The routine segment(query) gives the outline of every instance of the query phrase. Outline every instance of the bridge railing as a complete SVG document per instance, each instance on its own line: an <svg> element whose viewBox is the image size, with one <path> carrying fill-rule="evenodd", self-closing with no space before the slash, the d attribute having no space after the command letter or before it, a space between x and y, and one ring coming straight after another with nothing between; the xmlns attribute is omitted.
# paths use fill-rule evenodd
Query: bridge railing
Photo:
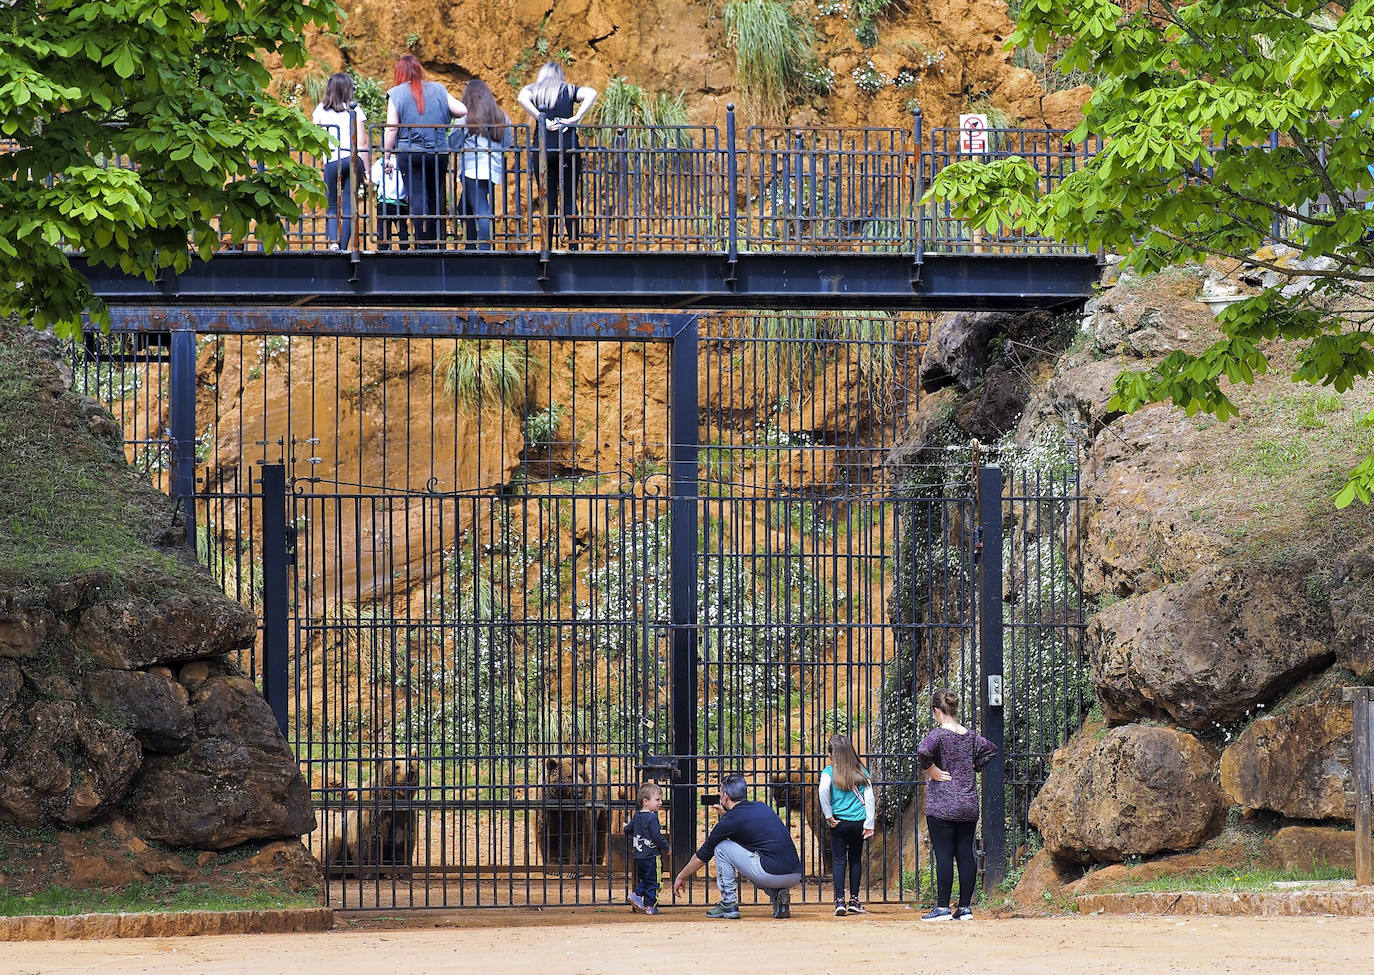
<svg viewBox="0 0 1374 975"><path fill-rule="evenodd" d="M957 128L936 127L930 130L928 140L922 148L923 177L929 182L954 163L968 161L991 161L1019 155L1032 165L1040 176L1039 190L1043 193L1053 190L1063 179L1083 166L1102 146L1100 138L1092 137L1077 145L1066 142L1066 130L998 128L983 130L983 139L977 152L971 151L964 132ZM921 238L927 251L950 253L1060 254L1081 252L1081 248L1002 225L994 231L976 230L954 216L949 203L933 203L922 216Z"/></svg>
<svg viewBox="0 0 1374 975"><path fill-rule="evenodd" d="M321 252L336 248L364 252L477 249L540 254L573 249L603 253L703 252L733 259L739 254L956 253L1078 254L1082 250L1004 227L993 233L973 231L944 204L920 205L920 196L942 170L956 161L1023 155L1042 173L1046 191L1082 165L1099 144L1067 145L1064 131L1040 129L990 129L986 153L961 151L959 130L879 127L750 127L740 134L731 111L724 126L578 126L576 146L541 151L539 133L528 124L511 125L509 145L498 153L502 178L487 201L464 191L464 167L480 149L471 138L456 151L394 156L393 165L409 183L424 182L428 195L408 185L404 205L382 198L372 166L382 158L384 125L368 125L368 154L349 153L329 169L338 201L333 213L313 205L284 226L287 252ZM256 236L236 243L224 236L220 251L260 251ZM322 171L339 153L320 158L300 153L300 162ZM447 146L450 129L435 127L437 142ZM107 164L129 166L128 159L110 159Z"/></svg>

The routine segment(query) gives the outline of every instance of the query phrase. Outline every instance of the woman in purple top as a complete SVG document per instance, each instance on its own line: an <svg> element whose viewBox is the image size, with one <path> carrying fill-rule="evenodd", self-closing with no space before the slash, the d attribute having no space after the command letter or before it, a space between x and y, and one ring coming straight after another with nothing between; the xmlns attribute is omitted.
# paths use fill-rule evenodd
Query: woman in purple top
<svg viewBox="0 0 1374 975"><path fill-rule="evenodd" d="M958 722L959 698L946 688L932 694L931 709L937 727L927 734L918 747L919 764L928 776L925 807L927 827L936 860L937 906L921 918L927 921L972 920L971 901L976 880L973 845L979 807L974 775L990 763L998 751L996 746ZM959 867L959 905L952 913L949 907L955 860Z"/></svg>

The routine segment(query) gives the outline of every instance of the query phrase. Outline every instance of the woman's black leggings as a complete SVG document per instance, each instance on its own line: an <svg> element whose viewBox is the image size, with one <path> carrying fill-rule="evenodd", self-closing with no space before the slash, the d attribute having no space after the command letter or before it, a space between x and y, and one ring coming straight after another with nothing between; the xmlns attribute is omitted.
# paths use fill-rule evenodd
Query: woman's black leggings
<svg viewBox="0 0 1374 975"><path fill-rule="evenodd" d="M974 841L976 821L953 821L927 815L926 822L936 862L937 907L949 907L953 882L954 864L957 860L959 879L959 907L970 907L976 881L976 869L974 853Z"/></svg>
<svg viewBox="0 0 1374 975"><path fill-rule="evenodd" d="M864 843L863 832L864 826L862 821L850 821L840 820L838 825L831 828L831 846L834 894L836 901L844 900L846 864L849 872L849 893L852 898L858 898L860 889Z"/></svg>

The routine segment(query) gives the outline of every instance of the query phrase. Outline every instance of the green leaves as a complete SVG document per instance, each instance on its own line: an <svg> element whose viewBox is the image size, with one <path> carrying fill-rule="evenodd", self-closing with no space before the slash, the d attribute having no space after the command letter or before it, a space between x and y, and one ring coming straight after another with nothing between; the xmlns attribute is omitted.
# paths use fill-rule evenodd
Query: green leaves
<svg viewBox="0 0 1374 975"><path fill-rule="evenodd" d="M0 152L0 314L20 313L41 325L54 324L65 334L75 334L87 312L97 321L102 313L64 255L75 248L92 260L152 277L161 266L185 266L192 248L211 254L223 231L237 239L254 232L266 242L280 240L282 220L299 216L299 200L314 202L322 190L318 174L295 160L294 153L322 149L321 131L297 111L280 105L267 92L264 62L275 56L296 64L304 54L302 33L309 24L332 30L339 16L333 0L211 0L189 5L181 0L46 0L41 17L0 14L0 134L19 143L16 152Z"/></svg>

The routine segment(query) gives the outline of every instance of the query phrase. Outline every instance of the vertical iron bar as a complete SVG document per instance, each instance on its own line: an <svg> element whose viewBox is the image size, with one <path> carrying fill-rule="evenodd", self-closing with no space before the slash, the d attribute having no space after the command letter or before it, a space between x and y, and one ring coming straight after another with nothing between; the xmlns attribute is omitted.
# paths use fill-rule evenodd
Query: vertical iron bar
<svg viewBox="0 0 1374 975"><path fill-rule="evenodd" d="M980 733L999 749L999 754L983 773L983 845L985 853L984 891L997 887L1006 873L1005 762L1004 710L1001 704L989 704L987 695L994 678L1001 685L1003 672L1002 555L1002 471L995 467L982 467L977 472L981 555L980 629L981 696L984 703Z"/></svg>
<svg viewBox="0 0 1374 975"><path fill-rule="evenodd" d="M196 547L195 500L196 390L196 333L192 331L174 331L171 337L171 367L170 371L171 401L170 419L172 440L172 475L173 495L182 512L187 542L194 552Z"/></svg>
<svg viewBox="0 0 1374 975"><path fill-rule="evenodd" d="M727 154L727 175L726 198L728 242L729 279L734 280L734 271L738 258L738 222L737 205L738 177L735 106L731 104L727 105L726 132Z"/></svg>
<svg viewBox="0 0 1374 975"><path fill-rule="evenodd" d="M263 692L284 736L288 733L287 717L289 644L288 639L288 611L285 465L281 464L264 464L261 469L261 484L263 547Z"/></svg>
<svg viewBox="0 0 1374 975"><path fill-rule="evenodd" d="M684 828L696 823L697 675L698 437L698 325L695 317L671 339L670 352L670 592L672 633L671 654L671 706L672 750L678 761L678 776L672 787L671 808L673 826L670 839L675 868L680 870L696 850L695 828Z"/></svg>
<svg viewBox="0 0 1374 975"><path fill-rule="evenodd" d="M914 200L916 227L914 246L914 265L919 268L923 261L924 251L924 218L925 205L922 201L924 194L924 180L923 113L918 105L913 112L914 119L913 127L915 147Z"/></svg>

